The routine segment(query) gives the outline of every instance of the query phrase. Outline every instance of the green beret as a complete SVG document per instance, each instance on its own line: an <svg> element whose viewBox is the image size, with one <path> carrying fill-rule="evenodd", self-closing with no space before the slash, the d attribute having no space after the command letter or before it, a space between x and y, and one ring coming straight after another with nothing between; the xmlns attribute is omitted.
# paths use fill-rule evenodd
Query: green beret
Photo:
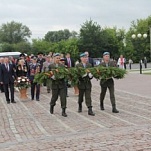
<svg viewBox="0 0 151 151"><path fill-rule="evenodd" d="M79 55L81 56L79 57L83 57L88 56L84 53L83 53Z"/></svg>

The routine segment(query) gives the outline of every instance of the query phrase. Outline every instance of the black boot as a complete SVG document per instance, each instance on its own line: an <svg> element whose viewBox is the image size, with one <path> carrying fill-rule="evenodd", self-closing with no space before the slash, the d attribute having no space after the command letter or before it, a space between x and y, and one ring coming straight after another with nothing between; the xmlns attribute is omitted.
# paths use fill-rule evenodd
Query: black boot
<svg viewBox="0 0 151 151"><path fill-rule="evenodd" d="M78 113L82 112L82 104L79 104L78 112L80 112Z"/></svg>
<svg viewBox="0 0 151 151"><path fill-rule="evenodd" d="M53 114L54 110L54 106L50 105L50 113Z"/></svg>
<svg viewBox="0 0 151 151"><path fill-rule="evenodd" d="M67 117L67 115L65 111L67 109L63 108L62 111L62 116Z"/></svg>
<svg viewBox="0 0 151 151"><path fill-rule="evenodd" d="M115 104L112 109L112 112L115 113L119 113L118 109L117 111Z"/></svg>
<svg viewBox="0 0 151 151"><path fill-rule="evenodd" d="M102 102L100 105L100 109L102 110L106 110L104 108L104 104Z"/></svg>
<svg viewBox="0 0 151 151"><path fill-rule="evenodd" d="M88 107L88 115L95 116L95 114L92 110L92 107Z"/></svg>

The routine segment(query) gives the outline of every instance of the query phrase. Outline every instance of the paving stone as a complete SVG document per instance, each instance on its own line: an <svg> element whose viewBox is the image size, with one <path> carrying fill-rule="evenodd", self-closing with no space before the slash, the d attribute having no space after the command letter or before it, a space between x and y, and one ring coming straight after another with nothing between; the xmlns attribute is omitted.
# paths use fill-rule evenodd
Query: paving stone
<svg viewBox="0 0 151 151"><path fill-rule="evenodd" d="M69 94L67 106L67 110L68 118L61 117L61 113L60 100L58 99L53 116L49 112L49 104L51 97L51 93L47 93L46 87L41 87L41 94L39 102L28 99L26 100L20 100L19 96L19 92L15 92L15 96L16 104L6 104L5 97L3 93L0 94L0 151L41 151L114 151L151 151L151 95L150 90L151 80L151 76L145 75L140 75L136 73L132 73L127 75L125 79L119 80L115 80L115 95L118 109L121 113L115 114L112 113L110 98L108 91L107 92L105 100L105 110L101 111L99 107L99 102L100 90L99 81L93 80L92 95L93 110L97 114L93 117L87 114L88 109L83 101L83 113L77 113L78 104L77 103L78 97L74 95L73 88L68 89ZM30 88L27 93L30 94Z"/></svg>

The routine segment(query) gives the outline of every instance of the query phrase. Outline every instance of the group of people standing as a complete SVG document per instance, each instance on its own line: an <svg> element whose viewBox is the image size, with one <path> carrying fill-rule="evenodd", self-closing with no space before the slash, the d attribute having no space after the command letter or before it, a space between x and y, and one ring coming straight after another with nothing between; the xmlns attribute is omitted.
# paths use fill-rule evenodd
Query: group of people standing
<svg viewBox="0 0 151 151"><path fill-rule="evenodd" d="M39 53L37 57L31 56L27 59L25 55L21 54L19 59L17 61L11 60L7 57L4 58L2 62L0 58L0 80L1 88L4 88L5 97L8 104L11 102L16 103L14 99L14 81L19 77L25 76L28 77L31 83L31 100L37 99L35 100L40 102L40 91L41 85L34 82L34 78L37 73L49 71L59 68L69 68L74 67L81 68L87 68L94 67L93 59L90 57L88 52L83 52L85 53L80 54L80 61L76 62L71 58L69 53L66 54L65 59L60 53L50 54L44 57L43 53ZM67 103L68 91L67 93L68 86L68 82L70 82L65 79L56 80L56 78L53 74L53 76L45 82L47 89L48 94L51 90L50 113L53 114L54 112L54 107L59 96L60 97L62 112L62 116L67 117L66 109L67 107ZM78 97L78 113L82 112L82 104L84 100L85 95L85 103L88 109L88 115L95 116L95 114L92 109L92 104L91 93L92 85L91 80L94 76L90 73L86 73L86 74L79 78L79 83L74 87L75 93ZM112 105L112 113L116 113L120 112L116 109L116 104L114 92L114 82L113 78L104 80L100 80L101 91L100 96L100 109L105 111L104 104L104 100L106 93L108 87L109 90L111 103ZM103 52L103 60L100 66L109 67L117 67L116 62L110 60L110 52ZM11 95L9 99L9 87L10 88Z"/></svg>

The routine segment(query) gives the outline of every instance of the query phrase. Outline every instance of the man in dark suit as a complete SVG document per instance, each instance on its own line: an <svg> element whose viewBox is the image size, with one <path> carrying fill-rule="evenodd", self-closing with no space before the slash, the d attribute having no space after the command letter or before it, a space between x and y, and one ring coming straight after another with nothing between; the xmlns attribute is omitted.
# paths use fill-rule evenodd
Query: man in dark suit
<svg viewBox="0 0 151 151"><path fill-rule="evenodd" d="M43 63L46 61L44 57L42 52L39 52L38 54L37 63L41 64L40 65L40 72L41 72L43 67Z"/></svg>
<svg viewBox="0 0 151 151"><path fill-rule="evenodd" d="M4 91L3 83L2 85L0 82L0 88L2 94ZM0 65L4 63L4 58L2 56L0 59Z"/></svg>
<svg viewBox="0 0 151 151"><path fill-rule="evenodd" d="M68 68L76 66L75 65L75 63L73 59L71 58L70 53L67 53L66 56L65 60L65 64Z"/></svg>
<svg viewBox="0 0 151 151"><path fill-rule="evenodd" d="M85 93L85 99L86 105L88 108L88 115L94 116L95 115L93 111L92 110L92 106L91 93L92 83L91 85L91 80L93 77L91 73L86 73L86 74L79 78L80 83L79 81L78 85L79 91L78 103L79 105L78 112L82 112L82 104L84 95ZM88 58L85 53L83 53L80 55L81 63L77 64L76 67L79 68L89 68L93 66L89 63L87 61Z"/></svg>
<svg viewBox="0 0 151 151"><path fill-rule="evenodd" d="M65 66L68 68L75 67L75 63L73 59L72 57L71 59L70 53L67 53L65 59ZM70 85L68 80L66 80L67 88L67 94L68 94L68 87L71 87L71 83ZM67 96L68 96L68 95L67 95Z"/></svg>
<svg viewBox="0 0 151 151"><path fill-rule="evenodd" d="M104 100L106 93L108 87L109 90L111 103L112 105L112 112L115 113L119 113L119 112L116 108L116 104L114 92L114 82L112 77L108 79L107 78L104 82L104 79L100 80L101 91L100 96L100 109L103 110L104 110ZM114 61L110 61L110 53L108 52L104 52L103 55L103 62L99 65L106 67L117 67L116 63Z"/></svg>
<svg viewBox="0 0 151 151"><path fill-rule="evenodd" d="M89 57L89 52L86 51L85 53L88 58L88 64L89 62L92 66L93 67L94 67L94 63L93 58Z"/></svg>
<svg viewBox="0 0 151 151"><path fill-rule="evenodd" d="M50 103L50 112L52 115L54 111L54 107L56 104L56 102L60 94L61 107L62 109L62 116L67 117L66 110L66 85L64 77L63 79L56 79L54 75L51 77L52 81L52 95ZM50 72L52 69L56 69L60 67L62 68L66 68L65 67L64 65L60 63L60 55L61 54L58 53L54 54L54 63L50 64L49 67Z"/></svg>
<svg viewBox="0 0 151 151"><path fill-rule="evenodd" d="M11 97L11 101L12 103L16 103L14 99L14 82L17 77L15 71L14 67L12 66L14 65L9 63L9 58L7 57L4 58L4 63L0 65L0 83L3 84L4 88L4 89L6 100L8 104L10 103L9 92L9 88L10 86Z"/></svg>

